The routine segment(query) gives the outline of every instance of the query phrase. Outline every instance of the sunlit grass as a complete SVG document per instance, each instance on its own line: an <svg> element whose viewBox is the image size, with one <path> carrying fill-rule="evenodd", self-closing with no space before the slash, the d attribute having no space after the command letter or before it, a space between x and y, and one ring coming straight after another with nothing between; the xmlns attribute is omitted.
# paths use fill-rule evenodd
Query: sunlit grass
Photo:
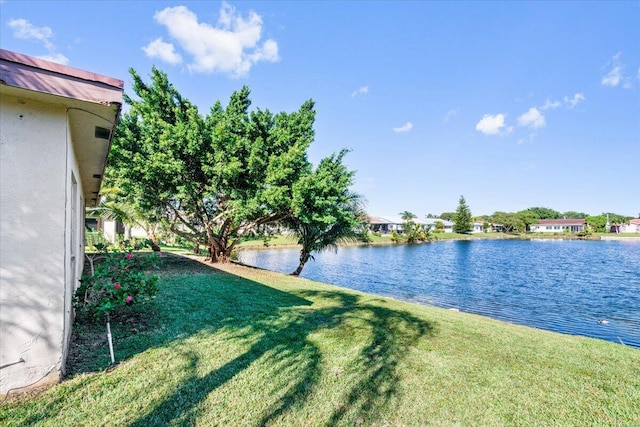
<svg viewBox="0 0 640 427"><path fill-rule="evenodd" d="M609 342L552 333L449 310L411 304L252 268L227 264L218 270L172 255L164 268L158 300L128 318L112 322L118 366L108 370L109 356L102 325L77 325L71 363L72 377L40 394L4 403L0 409L0 425L94 426L233 425L347 425L640 425L640 351Z"/></svg>
<svg viewBox="0 0 640 427"><path fill-rule="evenodd" d="M240 242L236 247L264 247L288 245L297 245L297 238L292 235L274 235L268 240L266 246L264 240L259 238L247 238Z"/></svg>

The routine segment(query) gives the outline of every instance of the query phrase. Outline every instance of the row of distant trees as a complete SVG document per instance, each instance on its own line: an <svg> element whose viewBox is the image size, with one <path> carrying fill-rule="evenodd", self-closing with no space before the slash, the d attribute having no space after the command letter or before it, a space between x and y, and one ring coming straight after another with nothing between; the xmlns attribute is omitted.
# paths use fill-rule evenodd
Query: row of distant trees
<svg viewBox="0 0 640 427"><path fill-rule="evenodd" d="M590 215L586 213L577 211L570 211L562 212L546 207L533 207L516 212L507 212L497 211L490 215L485 215L472 217L470 210L463 197L461 197L456 212L444 212L439 215L427 214L426 218L433 218L437 217L448 220L455 221L457 228L453 231L465 233L471 230L471 222L476 221L491 224L502 224L506 232L524 232L529 230L530 225L534 224L543 219L584 218L592 230L596 232L606 232L607 216L610 224L619 224L627 222L634 217L617 214L612 212L596 215Z"/></svg>

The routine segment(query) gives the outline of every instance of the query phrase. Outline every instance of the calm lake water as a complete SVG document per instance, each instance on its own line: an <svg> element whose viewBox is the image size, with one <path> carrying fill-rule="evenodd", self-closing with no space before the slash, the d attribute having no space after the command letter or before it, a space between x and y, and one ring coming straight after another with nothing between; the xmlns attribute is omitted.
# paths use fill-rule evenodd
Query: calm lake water
<svg viewBox="0 0 640 427"><path fill-rule="evenodd" d="M400 245L340 248L337 253L325 252L315 255L316 261L308 261L302 276L314 280L413 302L457 309L506 321L564 333L594 337L640 348L640 241L504 240L476 240L472 241L450 241L416 245ZM242 250L239 260L246 264L290 274L297 265L298 249Z"/></svg>

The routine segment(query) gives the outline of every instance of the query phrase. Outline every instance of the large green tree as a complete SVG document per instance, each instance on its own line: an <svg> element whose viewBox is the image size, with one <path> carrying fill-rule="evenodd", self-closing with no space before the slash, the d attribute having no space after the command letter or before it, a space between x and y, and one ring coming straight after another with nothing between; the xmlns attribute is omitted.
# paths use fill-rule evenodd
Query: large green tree
<svg viewBox="0 0 640 427"><path fill-rule="evenodd" d="M558 219L562 218L562 214L559 212L550 208L542 207L533 207L526 209L533 213L540 219Z"/></svg>
<svg viewBox="0 0 640 427"><path fill-rule="evenodd" d="M492 221L497 224L501 224L503 227L505 232L511 233L512 232L520 232L525 230L527 225L523 219L524 218L530 218L520 213L512 213L496 211L492 216ZM530 222L533 223L537 222L537 219Z"/></svg>
<svg viewBox="0 0 640 427"><path fill-rule="evenodd" d="M107 185L114 185L122 190L120 197L138 211L157 214L173 232L195 243L207 245L212 261L228 260L235 245L242 237L289 215L294 183L311 172L311 166L307 159L307 149L314 139L314 102L306 101L297 112L272 114L268 109L249 112L250 100L247 86L233 93L225 108L218 100L205 117L173 87L165 74L154 67L148 85L134 70L130 70L136 98L124 96L130 108L123 116L114 139L107 172Z"/></svg>
<svg viewBox="0 0 640 427"><path fill-rule="evenodd" d="M453 220L455 223L453 227L453 231L457 233L467 233L471 232L473 228L471 211L464 198L461 194L456 212L453 216Z"/></svg>
<svg viewBox="0 0 640 427"><path fill-rule="evenodd" d="M293 185L293 194L291 214L282 222L295 233L301 246L299 264L292 275L299 276L308 260L313 258L312 253L330 249L337 249L338 242L355 241L359 237L359 233L365 222L365 212L363 208L363 198L358 194L351 191L350 187L353 182L354 172L348 170L342 161L347 151L343 149L339 154L330 156L322 160L314 171L303 177Z"/></svg>
<svg viewBox="0 0 640 427"><path fill-rule="evenodd" d="M537 224L540 219L539 215L533 210L526 209L518 212L514 215L517 215L519 221L520 221L525 225L521 228L519 228L515 231L529 231L532 224Z"/></svg>

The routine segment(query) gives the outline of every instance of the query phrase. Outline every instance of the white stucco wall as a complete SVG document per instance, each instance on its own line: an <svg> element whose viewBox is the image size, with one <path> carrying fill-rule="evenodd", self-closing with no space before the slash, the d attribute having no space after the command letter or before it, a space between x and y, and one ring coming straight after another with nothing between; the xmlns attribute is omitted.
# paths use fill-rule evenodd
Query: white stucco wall
<svg viewBox="0 0 640 427"><path fill-rule="evenodd" d="M77 166L68 136L67 116L65 106L40 103L27 99L4 96L0 100L0 182L1 186L0 215L0 357L0 393L35 383L41 384L57 381L62 373L70 329L71 309L71 294L70 245L72 240L69 231L70 221L71 173L78 177ZM76 270L77 278L82 265L82 219L84 210L80 202L82 186L78 181L76 227L77 257Z"/></svg>

